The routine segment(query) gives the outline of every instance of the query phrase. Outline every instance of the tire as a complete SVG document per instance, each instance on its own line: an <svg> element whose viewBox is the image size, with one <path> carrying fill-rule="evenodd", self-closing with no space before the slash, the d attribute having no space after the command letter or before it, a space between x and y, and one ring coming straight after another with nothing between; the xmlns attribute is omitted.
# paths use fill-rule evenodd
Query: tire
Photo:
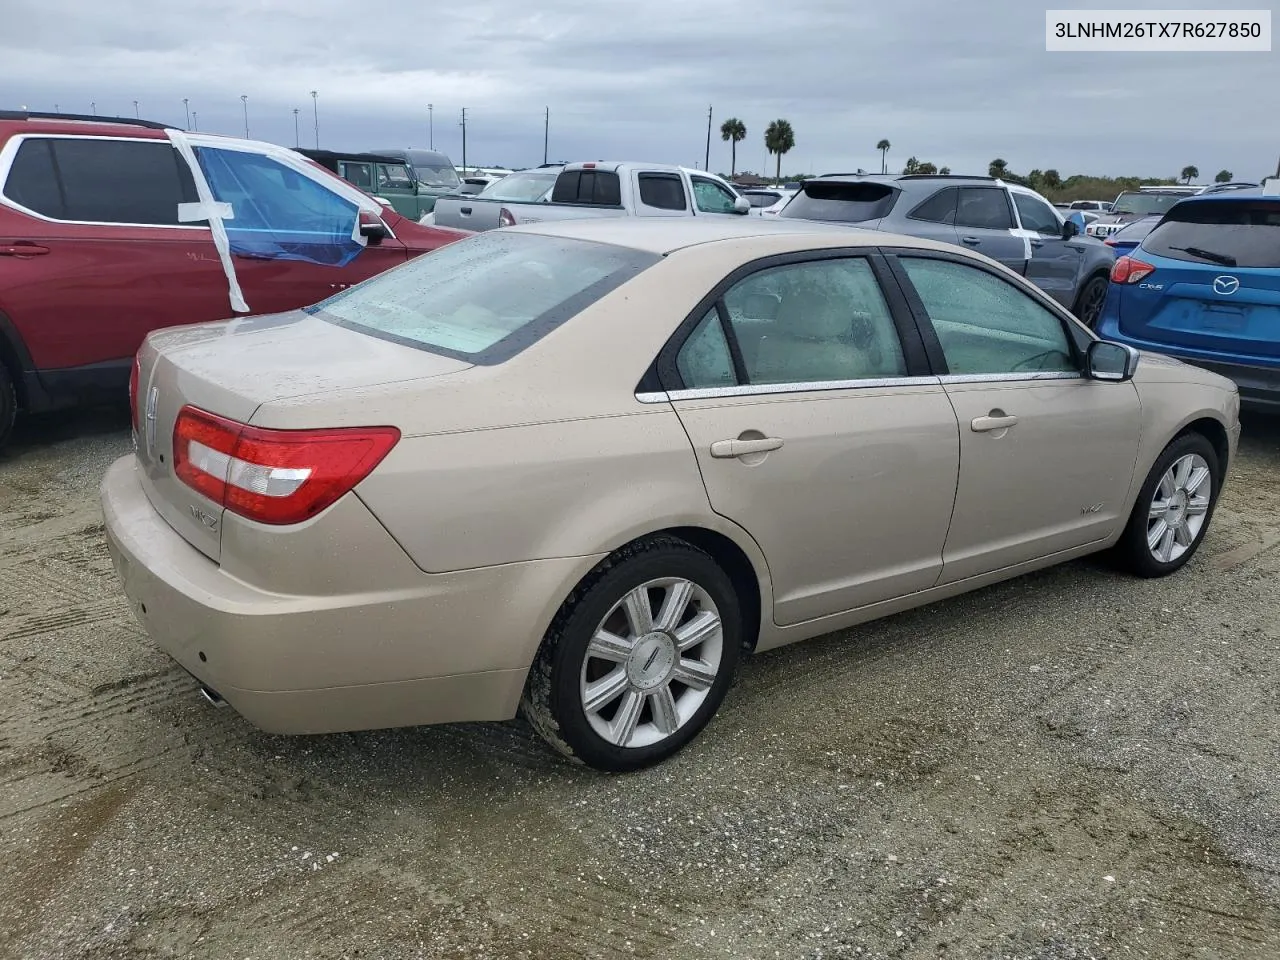
<svg viewBox="0 0 1280 960"><path fill-rule="evenodd" d="M4 363L0 361L0 451L3 451L9 442L18 413L18 402L16 385L8 369Z"/></svg>
<svg viewBox="0 0 1280 960"><path fill-rule="evenodd" d="M1218 457L1211 443L1202 434L1190 433L1177 438L1166 447L1151 469L1142 487L1125 530L1115 549L1115 557L1125 569L1138 576L1148 578L1161 577L1173 573L1187 563L1199 548L1209 527L1222 483ZM1163 515L1156 515L1163 503ZM1201 478L1201 469L1208 473Z"/></svg>
<svg viewBox="0 0 1280 960"><path fill-rule="evenodd" d="M1107 276L1099 274L1092 277L1088 280L1078 296L1073 314L1090 329L1096 328L1106 297L1110 281Z"/></svg>
<svg viewBox="0 0 1280 960"><path fill-rule="evenodd" d="M533 662L522 699L522 709L532 726L551 746L569 758L603 771L632 771L655 764L678 752L702 730L717 710L733 680L742 647L742 621L732 581L710 555L683 540L662 535L628 545L602 563L575 589L556 615ZM607 646L592 640L606 628L612 636ZM652 623L646 631L642 605L647 607ZM596 697L594 709L587 703L593 691ZM678 640L693 641L680 651Z"/></svg>

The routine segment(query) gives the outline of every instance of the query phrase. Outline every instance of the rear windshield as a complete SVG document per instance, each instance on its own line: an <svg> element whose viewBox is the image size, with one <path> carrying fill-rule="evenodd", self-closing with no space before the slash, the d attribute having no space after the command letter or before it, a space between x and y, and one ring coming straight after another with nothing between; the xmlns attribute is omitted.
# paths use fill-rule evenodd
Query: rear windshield
<svg viewBox="0 0 1280 960"><path fill-rule="evenodd" d="M556 173L515 173L491 184L482 191L480 197L489 199L517 201L538 201L555 185Z"/></svg>
<svg viewBox="0 0 1280 960"><path fill-rule="evenodd" d="M500 362L517 353L662 258L657 255L609 244L494 230L453 243L357 285L306 309L321 319L402 344L483 364Z"/></svg>
<svg viewBox="0 0 1280 960"><path fill-rule="evenodd" d="M1127 192L1121 194L1113 204L1110 213L1115 214L1132 214L1147 215L1163 213L1186 196L1181 194L1163 194L1132 192Z"/></svg>
<svg viewBox="0 0 1280 960"><path fill-rule="evenodd" d="M556 179L551 200L557 203L573 203L615 206L621 205L620 181L616 172L591 169L563 171Z"/></svg>
<svg viewBox="0 0 1280 960"><path fill-rule="evenodd" d="M1188 202L1171 211L1143 241L1142 248L1154 254L1174 259L1240 268L1280 268L1280 202L1225 200Z"/></svg>
<svg viewBox="0 0 1280 960"><path fill-rule="evenodd" d="M896 196L895 189L885 184L864 182L860 183L812 181L805 183L779 215L783 217L835 222L860 222L879 219L887 215L893 206Z"/></svg>

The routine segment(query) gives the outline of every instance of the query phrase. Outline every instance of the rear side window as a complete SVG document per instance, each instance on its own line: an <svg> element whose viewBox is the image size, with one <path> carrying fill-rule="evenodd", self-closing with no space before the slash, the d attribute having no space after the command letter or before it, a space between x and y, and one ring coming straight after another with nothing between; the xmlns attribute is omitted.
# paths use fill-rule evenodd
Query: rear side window
<svg viewBox="0 0 1280 960"><path fill-rule="evenodd" d="M658 209L682 211L688 209L683 184L679 176L672 174L642 173L638 175L640 202L644 205Z"/></svg>
<svg viewBox="0 0 1280 960"><path fill-rule="evenodd" d="M168 141L95 140L86 138L40 139L25 140L20 147L4 191L5 195L40 214L58 220L155 225L178 225L178 205L198 200L189 169Z"/></svg>
<svg viewBox="0 0 1280 960"><path fill-rule="evenodd" d="M657 255L620 246L506 231L490 231L446 246L379 275L307 309L319 318L391 341L479 363L498 363L523 349L662 258Z"/></svg>
<svg viewBox="0 0 1280 960"><path fill-rule="evenodd" d="M948 224L954 224L959 194L959 190L953 187L941 190L915 208L908 214L909 218L924 221Z"/></svg>
<svg viewBox="0 0 1280 960"><path fill-rule="evenodd" d="M1014 226L1006 193L1002 188L961 188L955 221L957 225L991 229L1008 229Z"/></svg>
<svg viewBox="0 0 1280 960"><path fill-rule="evenodd" d="M808 181L778 216L782 217L834 222L862 222L880 219L888 215L894 204L897 192L887 184L867 182Z"/></svg>
<svg viewBox="0 0 1280 960"><path fill-rule="evenodd" d="M1212 264L1216 266L1248 268L1280 268L1280 202L1215 200L1191 202L1177 206L1167 214L1142 242L1142 249L1157 255L1179 260Z"/></svg>
<svg viewBox="0 0 1280 960"><path fill-rule="evenodd" d="M617 206L621 205L621 193L618 175L610 171L588 169L562 172L557 179L552 195L552 202L561 203L575 203Z"/></svg>

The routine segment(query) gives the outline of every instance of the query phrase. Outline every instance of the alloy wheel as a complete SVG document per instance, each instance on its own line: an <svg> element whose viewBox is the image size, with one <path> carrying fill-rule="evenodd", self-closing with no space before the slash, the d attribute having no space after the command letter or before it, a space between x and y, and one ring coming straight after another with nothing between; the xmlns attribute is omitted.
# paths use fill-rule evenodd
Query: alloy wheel
<svg viewBox="0 0 1280 960"><path fill-rule="evenodd" d="M1175 460L1161 478L1154 492L1148 513L1147 543L1153 557L1161 563L1169 563L1178 559L1195 544L1204 527L1210 505L1210 469L1205 459L1198 454L1188 453Z"/></svg>

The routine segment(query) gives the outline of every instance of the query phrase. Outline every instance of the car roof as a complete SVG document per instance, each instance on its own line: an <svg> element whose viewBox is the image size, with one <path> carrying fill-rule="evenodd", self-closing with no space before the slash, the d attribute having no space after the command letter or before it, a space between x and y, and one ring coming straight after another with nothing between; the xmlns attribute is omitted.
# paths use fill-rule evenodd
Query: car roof
<svg viewBox="0 0 1280 960"><path fill-rule="evenodd" d="M153 139L164 139L168 128L181 129L176 126L150 121L145 121L126 118L101 117L67 114L45 114L22 111L0 111L0 132L22 134L50 133L85 136L102 136Z"/></svg>
<svg viewBox="0 0 1280 960"><path fill-rule="evenodd" d="M764 246L775 239L780 249L802 249L799 239L809 240L814 248L876 246L913 247L957 252L957 246L933 241L823 222L742 216L737 217L669 218L643 218L617 217L594 219L538 222L502 229L508 231L604 243L664 255L693 246L726 241L757 240Z"/></svg>
<svg viewBox="0 0 1280 960"><path fill-rule="evenodd" d="M1264 186L1253 186L1187 196L1174 206L1180 206L1185 203L1222 202L1232 202L1263 199L1273 199L1280 202L1280 193L1274 192L1268 193Z"/></svg>
<svg viewBox="0 0 1280 960"><path fill-rule="evenodd" d="M836 182L870 182L904 184L925 183L932 184L939 183L962 184L969 183L984 184L1000 184L1006 186L1013 186L996 178L978 175L934 174L830 174L819 177L810 178L802 183L819 181Z"/></svg>

